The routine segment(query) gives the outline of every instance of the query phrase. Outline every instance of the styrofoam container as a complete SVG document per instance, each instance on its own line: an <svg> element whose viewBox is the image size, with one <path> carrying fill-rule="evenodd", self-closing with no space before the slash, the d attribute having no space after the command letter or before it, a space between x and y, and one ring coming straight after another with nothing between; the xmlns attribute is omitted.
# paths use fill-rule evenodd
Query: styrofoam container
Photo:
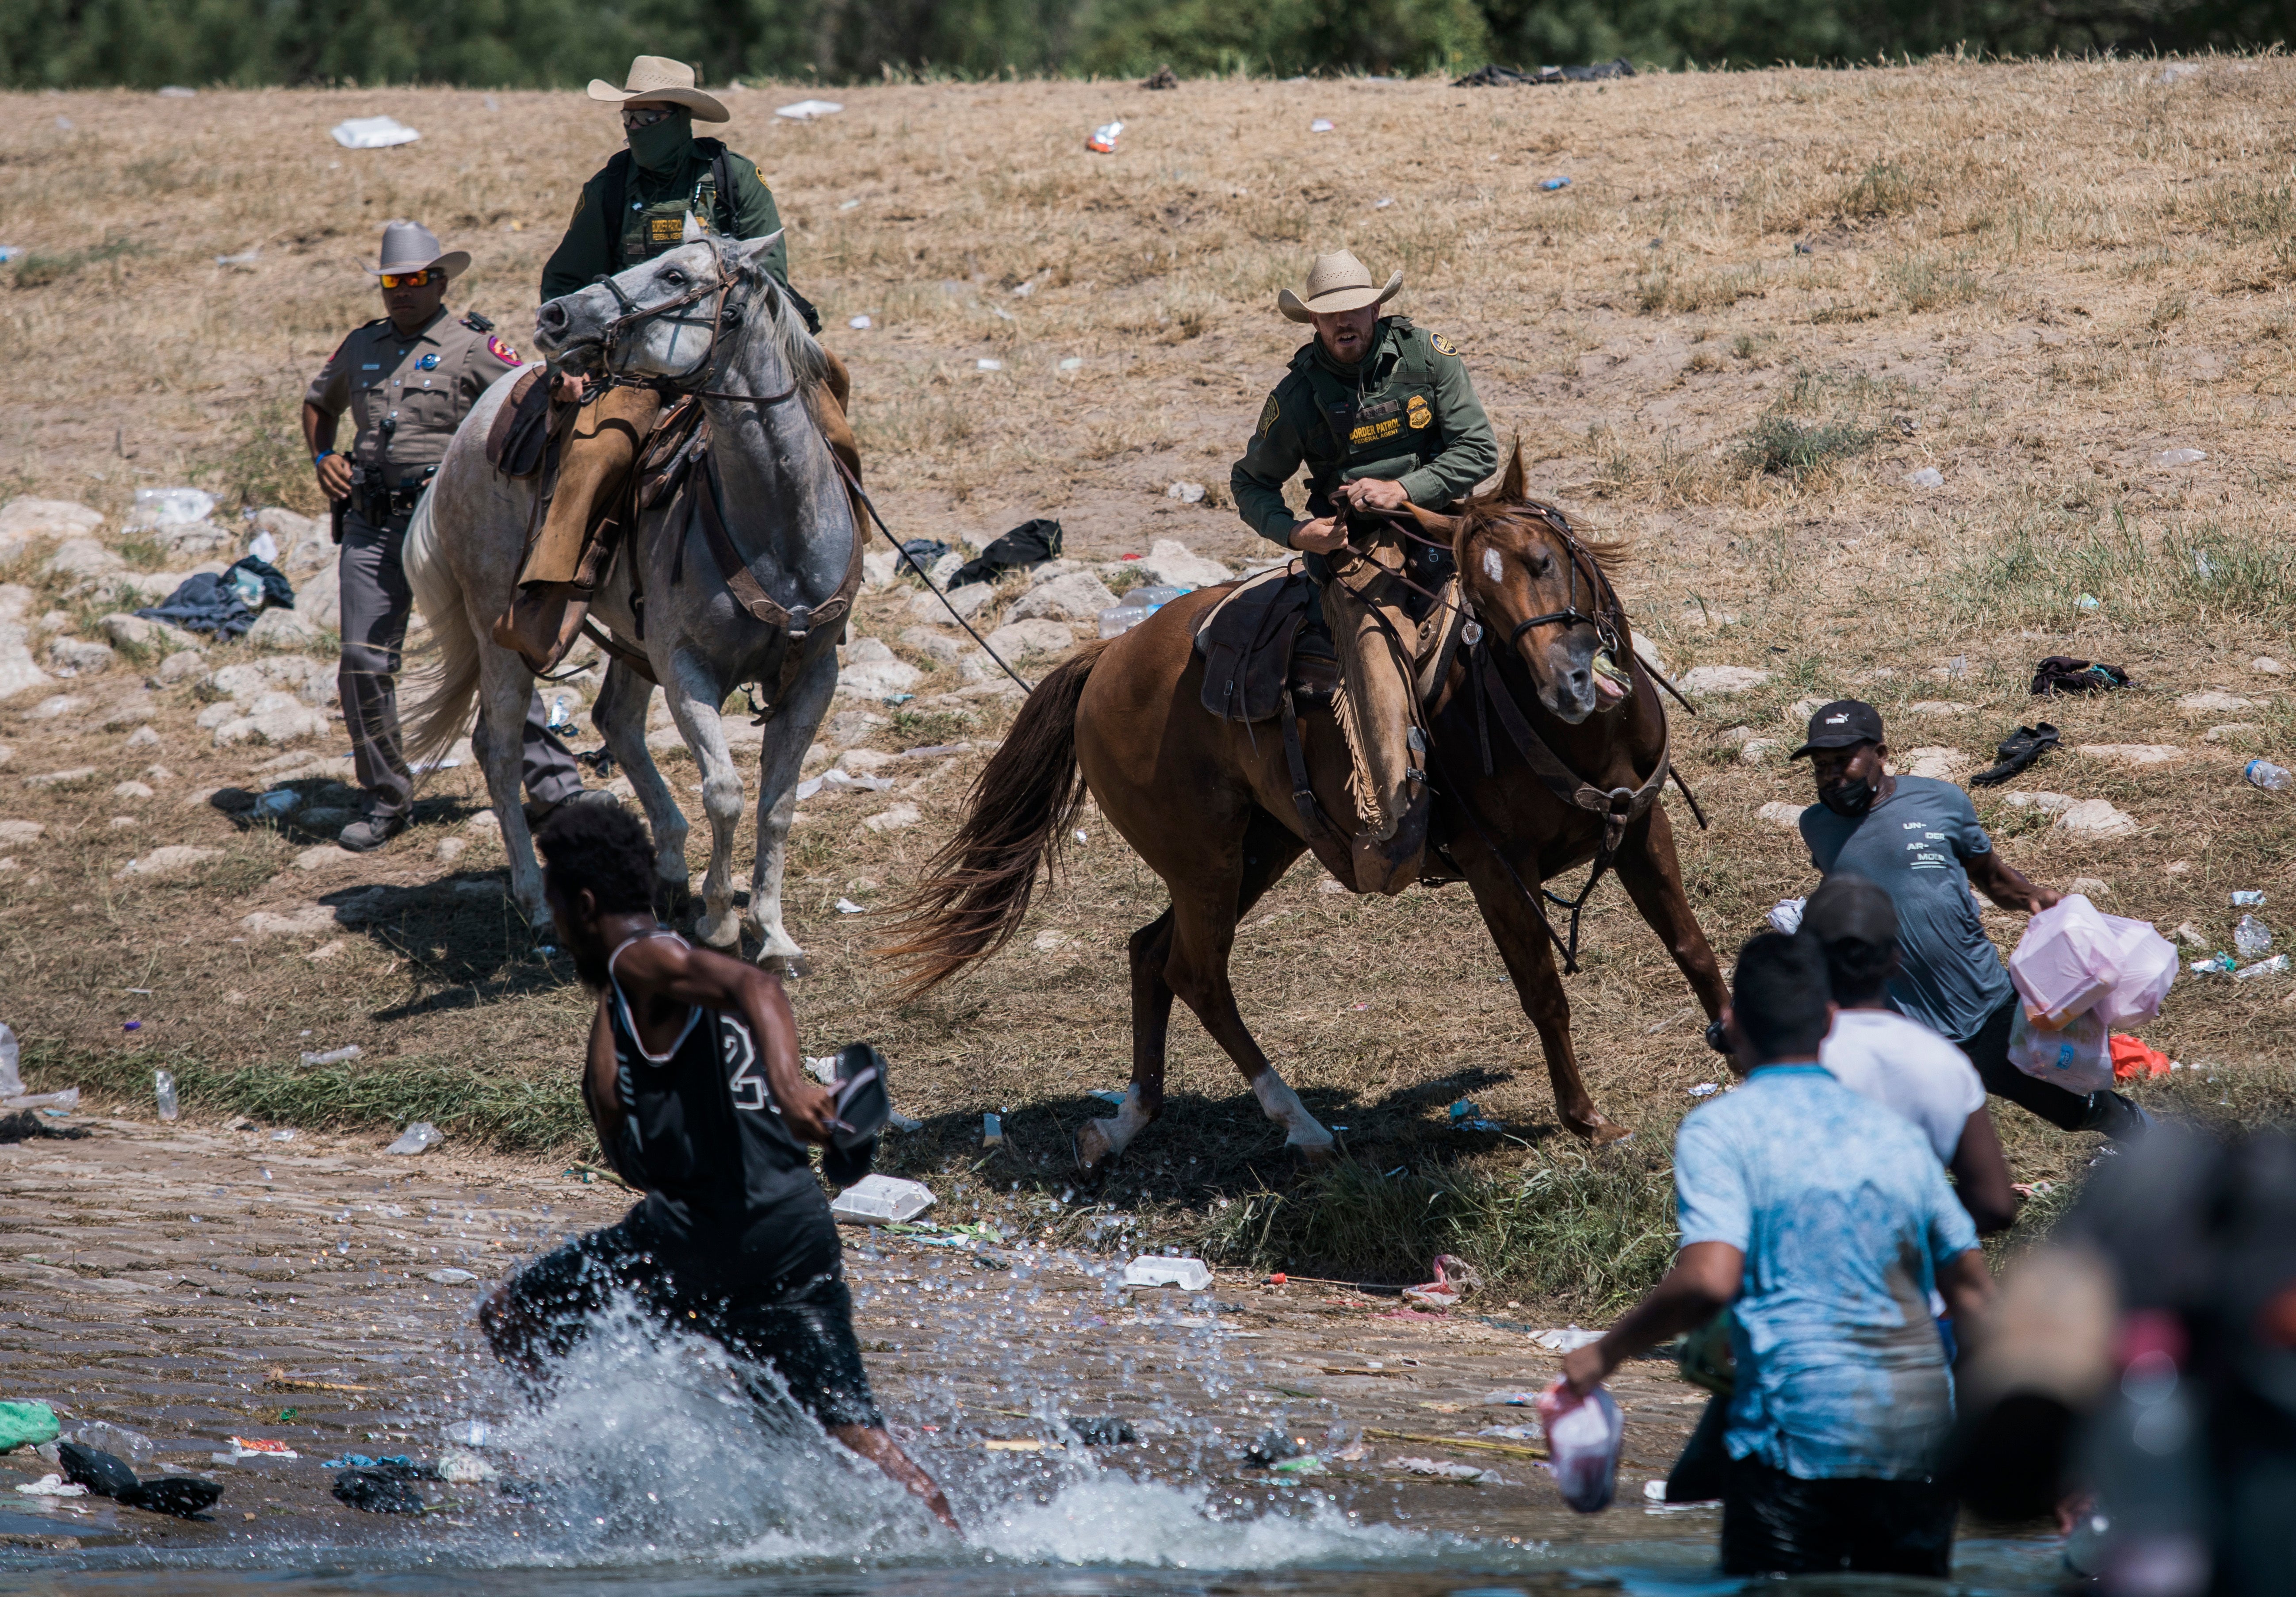
<svg viewBox="0 0 2296 1597"><path fill-rule="evenodd" d="M1171 1285L1191 1292L1208 1290L1213 1278L1208 1265L1199 1259L1145 1256L1132 1260L1126 1267L1124 1281L1127 1286L1159 1288Z"/></svg>
<svg viewBox="0 0 2296 1597"><path fill-rule="evenodd" d="M920 1183L873 1173L840 1192L830 1206L833 1217L848 1224L875 1224L908 1222L932 1206L936 1199L931 1191Z"/></svg>

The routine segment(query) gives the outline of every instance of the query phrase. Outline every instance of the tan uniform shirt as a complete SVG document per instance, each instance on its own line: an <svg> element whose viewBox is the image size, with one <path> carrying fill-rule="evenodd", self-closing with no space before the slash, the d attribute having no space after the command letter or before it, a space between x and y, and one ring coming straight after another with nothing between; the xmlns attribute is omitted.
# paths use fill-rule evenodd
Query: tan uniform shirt
<svg viewBox="0 0 2296 1597"><path fill-rule="evenodd" d="M381 466L386 485L394 488L416 481L442 460L448 441L477 398L500 376L522 365L519 353L490 329L452 315L443 308L429 325L413 335L402 334L387 316L368 323L348 334L307 390L306 401L330 414L351 413L357 432L349 455L355 466Z"/></svg>

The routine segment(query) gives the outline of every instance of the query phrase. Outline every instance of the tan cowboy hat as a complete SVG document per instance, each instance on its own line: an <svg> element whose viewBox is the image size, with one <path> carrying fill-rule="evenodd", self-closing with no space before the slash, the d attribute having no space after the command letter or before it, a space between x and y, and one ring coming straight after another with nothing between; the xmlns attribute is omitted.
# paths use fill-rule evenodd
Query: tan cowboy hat
<svg viewBox="0 0 2296 1597"><path fill-rule="evenodd" d="M619 89L602 79L592 79L586 92L592 100L618 103L638 101L667 102L690 109L700 121L727 122L731 115L721 102L698 89L695 70L688 64L664 57L642 55L635 58L623 86Z"/></svg>
<svg viewBox="0 0 2296 1597"><path fill-rule="evenodd" d="M418 223L404 220L391 220L384 227L377 265L362 268L373 276L435 269L450 278L462 275L471 265L472 258L467 251L442 252L437 236Z"/></svg>
<svg viewBox="0 0 2296 1597"><path fill-rule="evenodd" d="M1315 313L1337 313L1384 303L1399 291L1404 277L1399 269L1393 273L1383 287L1374 287L1371 274L1350 251L1341 250L1317 255L1308 272L1304 299L1287 288L1279 291L1278 305L1283 315L1296 323L1309 323Z"/></svg>

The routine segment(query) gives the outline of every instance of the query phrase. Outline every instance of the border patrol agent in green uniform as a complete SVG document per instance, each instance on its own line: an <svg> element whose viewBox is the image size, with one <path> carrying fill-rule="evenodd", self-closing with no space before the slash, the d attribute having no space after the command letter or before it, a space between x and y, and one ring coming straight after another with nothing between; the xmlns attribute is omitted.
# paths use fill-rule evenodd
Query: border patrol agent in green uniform
<svg viewBox="0 0 2296 1597"><path fill-rule="evenodd" d="M378 847L406 828L411 814L411 777L402 756L395 680L411 609L411 594L401 561L402 542L417 503L471 405L498 378L523 364L515 350L475 311L455 319L442 304L448 280L467 269L472 258L464 251L444 253L430 231L412 222L392 221L384 229L379 262L366 271L379 282L387 315L354 331L340 344L306 392L302 423L323 491L335 506L342 641L338 685L366 813L339 835L343 847L360 852ZM565 747L548 731L539 692L532 696L523 737L525 782L538 815L584 791L578 767ZM335 448L340 418L353 415L356 437L348 458Z"/></svg>

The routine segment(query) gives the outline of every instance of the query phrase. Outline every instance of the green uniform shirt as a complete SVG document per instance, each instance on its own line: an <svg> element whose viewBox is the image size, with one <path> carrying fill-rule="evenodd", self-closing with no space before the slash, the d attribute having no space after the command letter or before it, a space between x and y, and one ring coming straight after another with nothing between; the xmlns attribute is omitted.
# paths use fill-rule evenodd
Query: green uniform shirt
<svg viewBox="0 0 2296 1597"><path fill-rule="evenodd" d="M682 241L684 217L689 210L708 232L725 233L730 218L732 238L750 239L769 235L782 227L775 200L751 160L729 152L726 158L730 195L716 196L712 191L711 154L697 140L672 172L651 171L630 163L619 217L607 217L607 173L603 169L585 184L563 239L545 266L540 292L544 302L580 290L598 276L613 274L677 247ZM775 244L763 261L767 270L787 285L786 241Z"/></svg>
<svg viewBox="0 0 2296 1597"><path fill-rule="evenodd" d="M445 308L415 334L402 334L388 316L358 327L343 340L307 389L306 401L333 416L349 412L357 432L349 452L354 465L384 467L386 485L395 487L420 479L424 471L440 463L451 438L476 399L498 378L522 364L519 353L480 318L455 319Z"/></svg>
<svg viewBox="0 0 2296 1597"><path fill-rule="evenodd" d="M1371 353L1354 367L1341 366L1315 339L1300 348L1266 403L1251 441L1230 473L1232 495L1243 520L1264 536L1285 547L1296 518L1283 503L1283 487L1303 463L1308 468L1311 511L1330 513L1329 493L1345 482L1368 478L1398 481L1414 505L1441 511L1495 471L1499 458L1496 439L1462 360L1449 340L1397 316L1381 319L1374 329Z"/></svg>

